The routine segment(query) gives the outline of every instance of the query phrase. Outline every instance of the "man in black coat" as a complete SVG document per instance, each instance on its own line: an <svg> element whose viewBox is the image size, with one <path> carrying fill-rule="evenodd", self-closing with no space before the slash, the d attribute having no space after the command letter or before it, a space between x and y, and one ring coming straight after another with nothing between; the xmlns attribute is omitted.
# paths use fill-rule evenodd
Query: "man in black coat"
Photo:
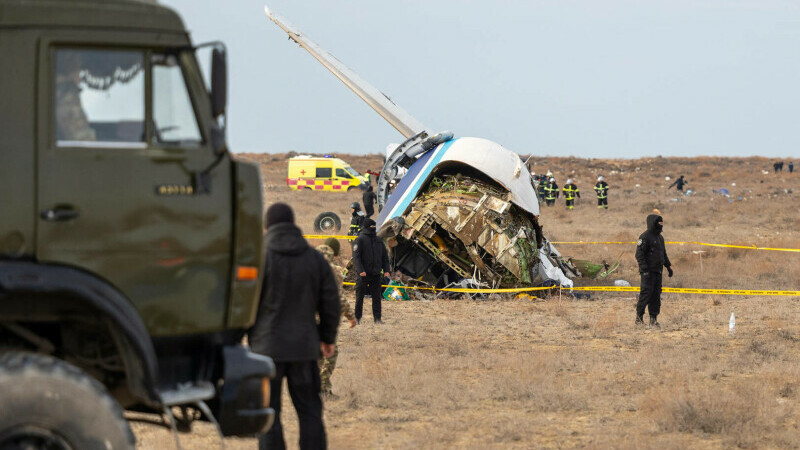
<svg viewBox="0 0 800 450"><path fill-rule="evenodd" d="M376 223L371 219L366 219L361 232L353 245L353 259L355 271L361 278L356 287L356 298L355 315L359 324L362 316L364 294L368 291L372 298L372 310L375 323L381 324L382 280L384 276L389 277L389 264L388 253L383 240L376 235Z"/></svg>
<svg viewBox="0 0 800 450"><path fill-rule="evenodd" d="M326 439L322 415L322 403L320 397L320 374L317 360L320 356L329 357L334 354L340 311L339 288L329 265L323 255L308 245L299 229L294 224L294 216L290 207L282 202L271 206L266 213L266 255L262 291L255 324L249 331L249 344L254 351L271 357L276 364L276 376L271 382L270 406L275 410L275 423L267 433L259 436L259 449L284 449L285 445L280 418L282 380L287 377L289 392L298 415L299 425L299 444L301 449L326 449Z"/></svg>
<svg viewBox="0 0 800 450"><path fill-rule="evenodd" d="M638 241L635 255L638 263L641 280L640 292L636 315L636 325L644 324L643 317L646 306L650 316L650 325L657 328L661 328L656 318L660 312L662 283L662 273L663 267L667 268L669 278L673 276L673 272L670 261L667 255L663 236L661 235L663 227L663 220L660 215L652 214L647 217L647 231L641 234Z"/></svg>
<svg viewBox="0 0 800 450"><path fill-rule="evenodd" d="M373 186L370 184L367 189L362 195L362 202L364 206L364 210L366 218L370 218L375 213L374 208L374 204L377 200L377 197L373 190Z"/></svg>
<svg viewBox="0 0 800 450"><path fill-rule="evenodd" d="M672 183L667 189L671 188L672 186L676 186L676 189L681 192L683 192L683 186L689 183L684 179L684 175L682 175Z"/></svg>

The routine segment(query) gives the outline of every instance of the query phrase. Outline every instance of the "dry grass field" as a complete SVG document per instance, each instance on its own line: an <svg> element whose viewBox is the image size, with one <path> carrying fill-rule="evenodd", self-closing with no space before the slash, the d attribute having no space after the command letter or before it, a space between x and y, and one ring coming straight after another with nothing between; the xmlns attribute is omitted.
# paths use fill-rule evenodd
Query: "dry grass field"
<svg viewBox="0 0 800 450"><path fill-rule="evenodd" d="M327 402L325 412L330 448L800 448L800 297L759 297L664 294L660 330L633 327L635 297L632 293L596 293L588 301L556 296L544 299L445 300L384 303L384 326L373 326L368 306L361 326L340 331L341 353L333 381L337 398ZM800 248L798 201L800 174L763 174L773 162L763 158L658 158L634 160L605 160L569 158L534 158L536 172L553 171L560 186L571 176L584 195L573 212L565 211L562 198L556 207L543 208L540 221L552 241L634 241L644 228L644 217L656 207L663 213L666 240ZM666 287L800 290L800 253L776 252L675 245L667 247L676 275L663 281ZM286 155L241 155L262 164L267 205L282 200L295 206L299 225L308 233L318 212L336 211L347 225L350 202L360 199L360 193L291 192L285 187ZM609 284L618 278L639 284L632 245L561 245L563 254L591 260L613 260L622 255L621 269L605 281L577 280L579 285ZM133 424L140 449L175 448L170 434L154 425ZM218 443L208 424L198 424L193 434L180 435L184 448L212 448ZM598 211L592 189L597 174L603 174L611 187L609 211ZM345 157L357 170L380 169L379 156ZM684 173L694 194L685 197L665 188L679 175ZM296 448L296 422L290 405L283 418L289 444ZM255 439L227 439L229 449L256 448ZM728 188L734 201L712 193L712 188ZM730 312L736 313L736 334L728 335Z"/></svg>

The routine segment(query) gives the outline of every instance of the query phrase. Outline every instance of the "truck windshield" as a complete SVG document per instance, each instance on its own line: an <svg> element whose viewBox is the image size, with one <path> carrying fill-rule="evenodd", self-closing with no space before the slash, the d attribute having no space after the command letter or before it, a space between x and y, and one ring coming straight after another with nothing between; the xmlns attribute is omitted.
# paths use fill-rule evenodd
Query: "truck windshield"
<svg viewBox="0 0 800 450"><path fill-rule="evenodd" d="M106 146L117 146L144 145L145 91L144 52L124 50L103 50L60 48L55 51L55 127L56 139L59 146L96 146L101 143Z"/></svg>
<svg viewBox="0 0 800 450"><path fill-rule="evenodd" d="M101 49L57 48L55 52L54 78L55 84L54 114L56 142L59 147L110 147L139 148L147 146L146 117L151 118L152 144L168 146L196 146L202 142L202 137L186 83L179 53L174 52L160 53L120 49ZM152 102L146 102L148 70L152 84Z"/></svg>
<svg viewBox="0 0 800 450"><path fill-rule="evenodd" d="M350 166L346 166L345 168L350 175L354 177L359 177L360 175L358 172L351 167Z"/></svg>

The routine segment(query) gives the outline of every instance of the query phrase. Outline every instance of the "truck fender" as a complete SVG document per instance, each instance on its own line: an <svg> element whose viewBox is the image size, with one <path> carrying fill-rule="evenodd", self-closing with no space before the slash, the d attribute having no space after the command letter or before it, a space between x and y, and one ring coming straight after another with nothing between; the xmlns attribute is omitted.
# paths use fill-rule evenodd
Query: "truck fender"
<svg viewBox="0 0 800 450"><path fill-rule="evenodd" d="M133 395L152 406L159 406L161 402L157 389L158 362L150 336L140 316L129 300L107 281L74 267L28 261L0 260L0 317L7 318L19 317L23 321L49 321L65 315L94 311L110 320L114 324L110 328L124 363L129 389Z"/></svg>

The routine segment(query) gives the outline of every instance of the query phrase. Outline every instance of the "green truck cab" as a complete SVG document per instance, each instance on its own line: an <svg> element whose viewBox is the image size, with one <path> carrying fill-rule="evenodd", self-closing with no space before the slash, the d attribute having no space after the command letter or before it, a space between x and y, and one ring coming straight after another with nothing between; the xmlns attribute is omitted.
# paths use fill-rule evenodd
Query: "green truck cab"
<svg viewBox="0 0 800 450"><path fill-rule="evenodd" d="M256 316L263 259L263 190L258 167L232 158L225 143L226 63L223 45L194 46L179 15L153 1L119 0L0 0L0 187L0 445L37 442L44 448L64 442L63 448L94 448L92 433L106 433L104 448L132 446L132 436L120 408L170 413L173 406L215 422L223 435L252 435L266 430L272 423L267 379L275 374L270 358L251 353L240 341ZM93 401L116 419L105 426L79 411ZM200 46L210 51L210 81L206 85L196 54ZM52 425L61 420L76 422L71 427ZM68 403L70 395L81 398L78 405ZM72 409L69 417L51 416ZM49 397L42 391L61 392Z"/></svg>

